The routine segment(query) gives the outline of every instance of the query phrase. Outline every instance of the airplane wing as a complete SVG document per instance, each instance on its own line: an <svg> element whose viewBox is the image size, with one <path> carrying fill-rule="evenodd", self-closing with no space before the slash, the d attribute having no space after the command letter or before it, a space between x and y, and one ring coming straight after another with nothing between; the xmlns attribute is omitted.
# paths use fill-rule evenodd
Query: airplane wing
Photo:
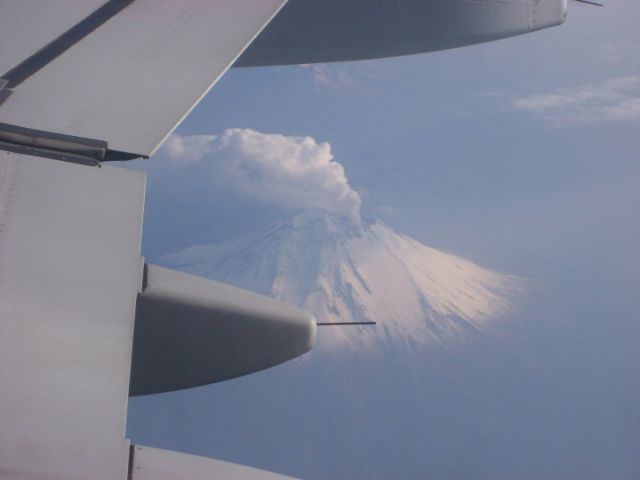
<svg viewBox="0 0 640 480"><path fill-rule="evenodd" d="M140 252L146 175L123 169L90 166L104 160L149 156L234 61L286 0L109 0L0 0L0 479L77 479L212 478L285 478L245 467L130 444L125 438L127 396L190 387L256 371L304 353L313 345L316 321L307 313L247 292L145 264ZM131 376L132 356L137 366Z"/></svg>
<svg viewBox="0 0 640 480"><path fill-rule="evenodd" d="M147 157L153 152L207 92L283 5L286 0L135 0L89 0L61 0L44 2L32 0L5 0L0 3L0 58L1 76L6 82L0 113L0 140L8 139L46 148L57 140L80 144L83 154L97 160ZM6 126L23 127L17 131Z"/></svg>

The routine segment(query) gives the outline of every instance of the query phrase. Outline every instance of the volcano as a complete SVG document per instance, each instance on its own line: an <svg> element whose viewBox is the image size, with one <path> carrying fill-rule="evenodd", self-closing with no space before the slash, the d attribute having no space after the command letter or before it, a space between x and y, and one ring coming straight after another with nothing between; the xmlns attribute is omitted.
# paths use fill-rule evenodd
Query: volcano
<svg viewBox="0 0 640 480"><path fill-rule="evenodd" d="M600 390L603 380L585 381L584 363L597 356L575 355L584 337L576 337L585 316L557 304L536 281L495 272L460 257L431 248L377 220L351 219L321 210L310 209L264 231L213 245L195 246L155 260L172 267L253 290L308 309L322 322L376 321L378 325L319 327L316 346L307 354L261 373L184 392L137 399L130 404L130 436L140 443L155 438L171 439L160 445L310 479L473 478L509 478L536 479L542 477L583 478L584 425L589 425L602 402L607 402L618 386ZM594 368L588 375L612 375L611 370ZM595 426L591 438L598 438Z"/></svg>
<svg viewBox="0 0 640 480"><path fill-rule="evenodd" d="M333 345L348 343L360 349L362 343L371 346L383 341L386 345L397 343L410 347L437 343L443 345L466 337L466 333L483 331L491 321L501 317L512 308L515 294L521 290L522 282L516 277L495 273L457 256L434 249L397 232L381 221L361 219L358 223L320 209L306 211L261 233L243 236L220 244L195 246L164 257L160 260L170 267L251 290L310 311L322 323L376 321L377 327L359 327L359 336L348 329L333 328L328 341Z"/></svg>

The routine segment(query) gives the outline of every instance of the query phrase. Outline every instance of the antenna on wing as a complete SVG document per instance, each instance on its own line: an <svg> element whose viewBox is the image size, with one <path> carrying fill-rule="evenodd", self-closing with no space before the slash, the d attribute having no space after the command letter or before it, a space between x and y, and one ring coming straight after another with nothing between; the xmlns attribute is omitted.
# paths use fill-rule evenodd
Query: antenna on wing
<svg viewBox="0 0 640 480"><path fill-rule="evenodd" d="M350 325L376 325L377 322L373 321L364 321L362 322L319 322L315 324L318 326L331 326Z"/></svg>
<svg viewBox="0 0 640 480"><path fill-rule="evenodd" d="M583 3L596 6L603 7L604 5L604 4L590 0L574 0L580 3Z"/></svg>

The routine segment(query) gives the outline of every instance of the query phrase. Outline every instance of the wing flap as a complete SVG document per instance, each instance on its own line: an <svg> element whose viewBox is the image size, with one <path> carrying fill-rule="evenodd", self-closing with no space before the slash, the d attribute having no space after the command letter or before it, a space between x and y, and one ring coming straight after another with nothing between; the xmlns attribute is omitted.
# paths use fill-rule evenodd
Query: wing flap
<svg viewBox="0 0 640 480"><path fill-rule="evenodd" d="M111 168L96 168L0 151L0 354L0 478L5 479L110 479L126 477L128 443L124 437L136 297L141 282L142 262L139 255L145 180L143 173Z"/></svg>

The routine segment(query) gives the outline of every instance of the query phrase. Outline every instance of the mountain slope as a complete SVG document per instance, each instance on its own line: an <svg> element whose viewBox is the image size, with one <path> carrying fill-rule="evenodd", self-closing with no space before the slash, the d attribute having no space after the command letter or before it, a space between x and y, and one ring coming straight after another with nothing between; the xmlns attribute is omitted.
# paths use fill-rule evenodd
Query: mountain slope
<svg viewBox="0 0 640 480"><path fill-rule="evenodd" d="M357 337L348 329L333 329L331 343L362 341L370 344L380 341L402 343L406 345L446 342L464 336L465 332L483 329L487 322L510 309L510 298L519 288L520 281L516 278L491 272L459 257L433 249L396 232L380 221L362 222L358 225L322 210L309 210L263 233L241 237L221 244L192 247L162 258L162 262L174 268L246 288L307 309L321 322L378 321L375 329L363 327Z"/></svg>
<svg viewBox="0 0 640 480"><path fill-rule="evenodd" d="M639 467L633 405L638 396L635 355L637 304L614 308L607 294L583 295L578 283L549 287L526 283L532 293L520 298L522 280L488 271L468 261L434 250L395 232L381 222L364 222L357 226L337 217L319 211L307 212L262 233L211 246L193 247L160 260L173 266L247 287L313 308L321 321L375 318L377 326L319 328L317 346L306 355L260 373L191 390L131 399L129 407L129 437L138 443L214 457L308 479L350 479L440 478L444 479L635 478Z"/></svg>

